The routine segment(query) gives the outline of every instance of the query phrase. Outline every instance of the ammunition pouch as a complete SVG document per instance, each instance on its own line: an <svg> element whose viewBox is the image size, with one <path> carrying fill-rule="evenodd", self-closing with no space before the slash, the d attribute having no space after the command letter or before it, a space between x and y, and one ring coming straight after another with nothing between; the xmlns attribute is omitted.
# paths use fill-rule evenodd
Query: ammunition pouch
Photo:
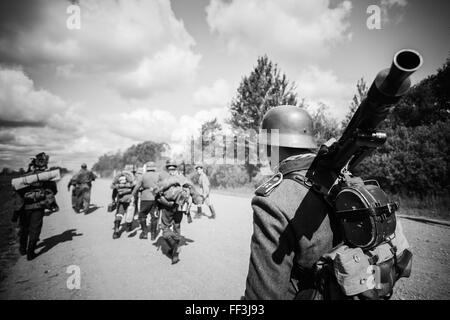
<svg viewBox="0 0 450 320"><path fill-rule="evenodd" d="M330 252L323 255L316 263L313 268L315 283L312 288L317 290L326 300L345 299L389 299L392 295L393 289L397 280L402 277L409 277L411 272L412 254L400 223L396 219L395 212L398 208L398 204L389 202L386 193L376 184L367 184L359 178L347 177L345 184L337 185L339 192L333 192L333 198L328 197L320 192L320 186L304 183L305 179L300 179L298 175L288 177L321 194L333 210L333 215L337 219L344 242ZM300 291L299 296L304 295L308 290Z"/></svg>

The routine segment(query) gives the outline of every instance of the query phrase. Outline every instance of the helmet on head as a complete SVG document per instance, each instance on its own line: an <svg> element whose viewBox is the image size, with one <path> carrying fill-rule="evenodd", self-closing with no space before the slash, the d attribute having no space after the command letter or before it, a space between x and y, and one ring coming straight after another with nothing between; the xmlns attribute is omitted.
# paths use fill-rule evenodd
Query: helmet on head
<svg viewBox="0 0 450 320"><path fill-rule="evenodd" d="M165 169L177 169L178 166L177 165L173 160L167 160L166 163L165 167L167 168Z"/></svg>
<svg viewBox="0 0 450 320"><path fill-rule="evenodd" d="M150 161L146 163L145 166L145 171L156 171L156 166L154 162L152 161Z"/></svg>
<svg viewBox="0 0 450 320"><path fill-rule="evenodd" d="M203 170L203 164L199 163L195 165L195 169L202 168Z"/></svg>
<svg viewBox="0 0 450 320"><path fill-rule="evenodd" d="M267 136L261 136L261 142L265 144L291 148L308 149L316 149L317 147L313 134L313 122L311 116L303 109L299 107L287 105L275 107L267 111L262 120L261 129L267 129ZM271 130L278 129L279 135L278 141L270 141L277 139L272 139Z"/></svg>
<svg viewBox="0 0 450 320"><path fill-rule="evenodd" d="M33 170L46 170L48 166L49 158L49 157L45 152L41 152L34 157L36 158L32 158L31 162L29 165L29 171L32 167Z"/></svg>

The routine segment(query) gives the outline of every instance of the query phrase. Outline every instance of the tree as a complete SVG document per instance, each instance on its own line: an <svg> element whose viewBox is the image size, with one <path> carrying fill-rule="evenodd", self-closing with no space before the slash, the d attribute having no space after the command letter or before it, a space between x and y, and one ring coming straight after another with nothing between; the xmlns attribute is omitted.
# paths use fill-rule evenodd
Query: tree
<svg viewBox="0 0 450 320"><path fill-rule="evenodd" d="M359 79L356 86L357 90L356 94L354 94L352 101L350 104L350 109L345 118L342 122L341 125L343 129L345 129L349 123L354 114L361 103L366 97L369 89L364 79L362 78L360 79Z"/></svg>
<svg viewBox="0 0 450 320"><path fill-rule="evenodd" d="M232 101L230 107L231 117L228 121L237 135L245 137L248 142L250 135L250 130L257 133L265 113L271 108L280 105L297 105L297 95L295 92L295 84L288 81L286 75L281 73L277 66L265 55L257 59L257 65L248 76L244 76L237 90L237 95ZM246 149L246 169L250 181L256 174L258 170L258 166L248 163L248 143Z"/></svg>
<svg viewBox="0 0 450 320"><path fill-rule="evenodd" d="M229 121L233 129L242 130L247 130L251 129L258 131L262 119L267 110L278 105L297 105L297 95L295 92L295 85L287 80L286 75L281 73L276 64L273 64L266 55L258 58L256 67L252 71L249 76L244 76L237 90L237 96L232 100L230 108L231 114Z"/></svg>
<svg viewBox="0 0 450 320"><path fill-rule="evenodd" d="M332 138L338 139L341 133L339 125L336 119L331 117L327 112L329 108L326 104L320 103L319 108L314 111L308 110L309 115L310 114L313 121L313 133L316 141L318 145L320 145ZM308 109L306 106L305 109Z"/></svg>
<svg viewBox="0 0 450 320"><path fill-rule="evenodd" d="M162 157L162 153L165 152L169 145L165 143L158 143L151 141L147 141L130 147L123 153L119 152L115 153L105 154L99 157L98 161L93 165L93 170L99 173L103 176L108 176L116 169L122 169L127 164L133 164L139 166L141 166L148 161L159 161Z"/></svg>

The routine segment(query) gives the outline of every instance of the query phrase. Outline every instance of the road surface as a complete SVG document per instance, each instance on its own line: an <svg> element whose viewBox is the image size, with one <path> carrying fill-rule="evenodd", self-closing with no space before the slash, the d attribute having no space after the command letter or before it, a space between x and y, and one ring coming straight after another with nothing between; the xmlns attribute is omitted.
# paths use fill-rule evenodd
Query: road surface
<svg viewBox="0 0 450 320"><path fill-rule="evenodd" d="M164 241L140 240L137 220L135 230L130 233L124 232L120 239L112 240L113 214L106 210L111 195L110 180L100 179L94 182L91 200L99 207L89 214L75 214L70 207L70 194L65 187L68 177L64 177L60 182L57 198L61 210L45 218L38 251L39 256L31 262L20 256L6 271L7 277L0 284L0 299L238 299L243 295L250 251L249 247L252 230L252 217L249 196L235 196L214 193L211 197L217 212L216 220L204 217L189 224L183 219L181 230L186 243L181 247L180 262L173 266L169 257L164 254L167 250ZM450 299L449 278L450 228L425 224L401 219L415 254L413 273L411 279L401 280L395 299ZM80 271L79 290L73 280L76 270ZM10 248L17 253L18 246L16 242Z"/></svg>

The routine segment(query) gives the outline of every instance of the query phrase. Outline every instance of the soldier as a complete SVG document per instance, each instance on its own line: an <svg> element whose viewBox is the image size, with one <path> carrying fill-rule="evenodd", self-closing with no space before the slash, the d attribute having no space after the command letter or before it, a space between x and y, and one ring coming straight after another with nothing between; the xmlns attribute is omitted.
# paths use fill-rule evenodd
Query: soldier
<svg viewBox="0 0 450 320"><path fill-rule="evenodd" d="M90 199L91 193L92 183L96 178L95 174L87 169L87 166L84 162L81 166L81 170L77 173L76 178L79 190L80 197L79 201L81 202L80 207L81 205L81 212L87 213L89 209L90 205Z"/></svg>
<svg viewBox="0 0 450 320"><path fill-rule="evenodd" d="M72 185L72 189L71 200L73 210L77 213L79 213L82 208L83 205L81 199L80 185L77 180L77 175L74 175L69 181L68 185L67 186L68 191L70 192L70 188Z"/></svg>
<svg viewBox="0 0 450 320"><path fill-rule="evenodd" d="M155 193L158 187L158 182L161 181L162 177L160 173L156 172L156 167L154 162L147 162L144 167L145 171L143 174L138 177L137 182L133 190L133 197L136 198L137 193L141 190L141 195L139 215L139 220L142 231L140 235L140 239L147 239L148 230L147 227L147 217L150 212L151 219L150 224L151 240L155 240L158 220L159 219L157 206L155 202Z"/></svg>
<svg viewBox="0 0 450 320"><path fill-rule="evenodd" d="M210 195L210 183L208 178L204 172L203 169L203 165L198 163L195 167L199 176L199 182L201 193L203 197L203 202L206 203L209 208L211 212L211 213L210 219L215 219L216 215L215 210L210 200L209 193ZM201 218L202 212L202 208L201 206L197 206L197 212L194 218Z"/></svg>
<svg viewBox="0 0 450 320"><path fill-rule="evenodd" d="M333 235L328 208L322 197L292 179L292 174L305 175L315 156L316 144L313 137L313 126L311 117L303 109L293 106L279 106L268 110L262 121L261 129L279 129L279 143L267 141L267 151L271 166L274 170L279 164L276 160L283 161L283 165L275 175L257 189L252 200L253 216L253 235L251 239L251 252L245 292L245 299L279 299L314 298L316 294L313 284L312 265L323 255L339 242Z"/></svg>
<svg viewBox="0 0 450 320"><path fill-rule="evenodd" d="M134 176L129 172L124 170L114 177L111 187L113 189L112 196L113 201L118 203L115 216L114 225L113 239L116 239L120 237L120 226L130 204L134 204L134 197L132 193L135 185ZM131 231L132 226L132 222L127 222L127 231Z"/></svg>
<svg viewBox="0 0 450 320"><path fill-rule="evenodd" d="M55 197L57 191L57 187L55 181L38 181L22 189L16 191L17 206L13 218L13 223L19 219L20 233L20 246L19 250L22 255L27 255L27 259L31 260L35 258L35 250L41 232L45 210L49 209L56 212L58 208L56 204ZM37 173L44 172L48 167L49 156L42 152L37 155L30 163L27 173Z"/></svg>
<svg viewBox="0 0 450 320"><path fill-rule="evenodd" d="M195 189L190 181L182 175L177 174L177 165L171 161L166 162L166 168L169 174L170 175L160 182L157 191L157 200L162 212L161 221L163 234L163 238L167 241L170 247L169 253L172 258L172 264L175 264L179 262L179 246L181 238L181 222L184 214L187 214L189 198L191 195L197 201L198 198Z"/></svg>

